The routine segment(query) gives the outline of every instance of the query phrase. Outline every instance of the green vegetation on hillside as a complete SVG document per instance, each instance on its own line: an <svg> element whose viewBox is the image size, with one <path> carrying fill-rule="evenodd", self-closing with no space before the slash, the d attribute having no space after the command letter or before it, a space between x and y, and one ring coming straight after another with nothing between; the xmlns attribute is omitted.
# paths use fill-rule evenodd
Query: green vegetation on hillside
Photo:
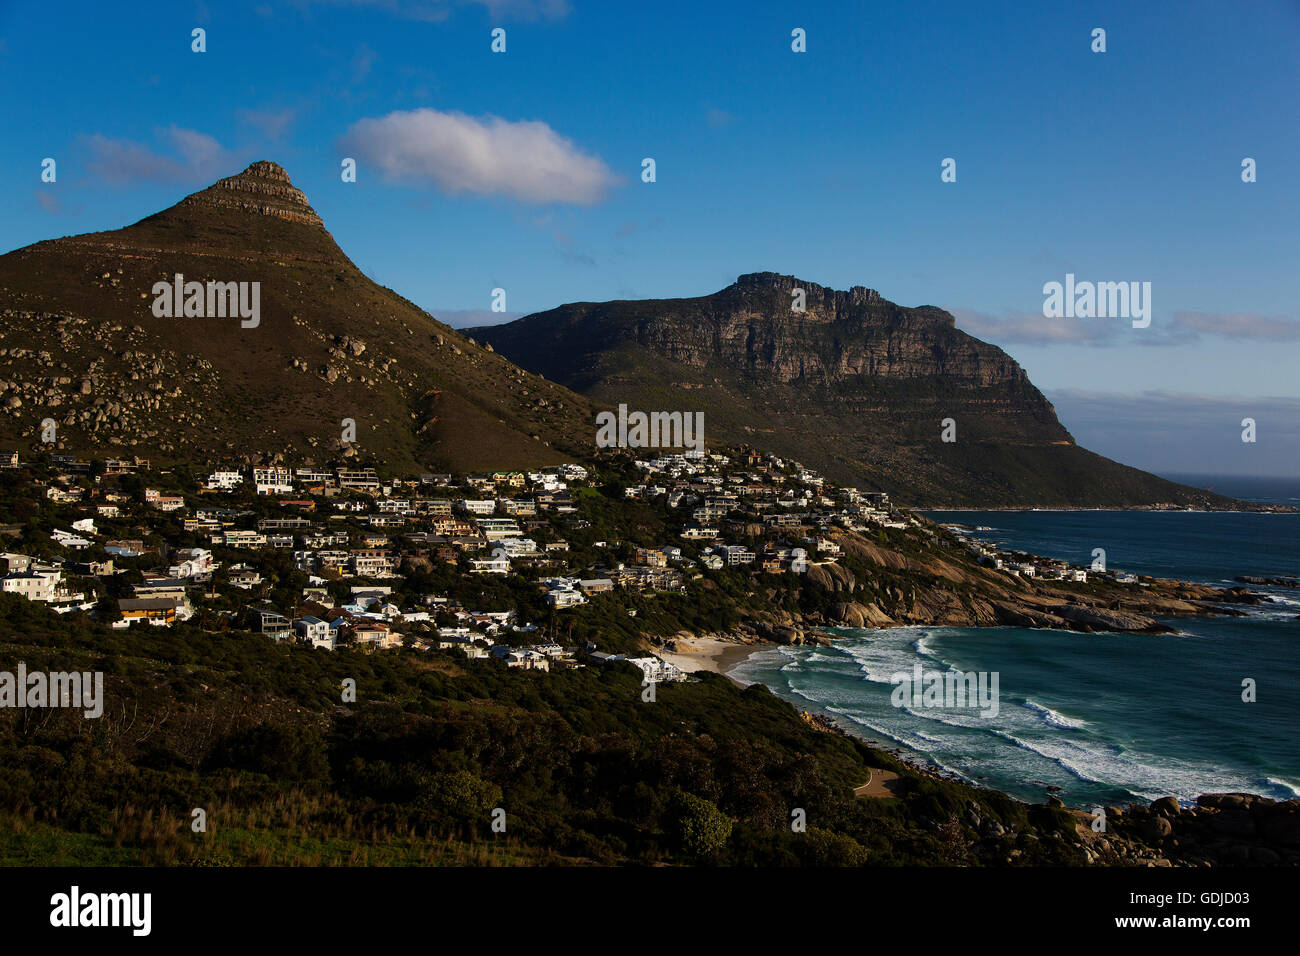
<svg viewBox="0 0 1300 956"><path fill-rule="evenodd" d="M0 610L7 624L0 646L0 669L98 670L107 675L104 716L92 721L71 710L0 709L0 860L7 863L120 864L341 864L698 863L752 865L952 864L1006 861L1067 862L1078 860L1072 821L1063 811L1023 805L999 794L923 777L853 739L815 727L759 685L743 690L717 675L658 688L654 702L644 701L639 674L629 667L544 673L508 671L498 661L466 661L453 654L323 652L242 633L209 634L192 625L116 632L5 595ZM851 789L867 781L872 766L901 772L905 785L902 798L856 799ZM206 811L207 832L192 831L193 810ZM492 812L505 810L506 832L492 832ZM356 681L356 703L343 703L341 687ZM791 830L798 809L806 812L807 832Z"/></svg>

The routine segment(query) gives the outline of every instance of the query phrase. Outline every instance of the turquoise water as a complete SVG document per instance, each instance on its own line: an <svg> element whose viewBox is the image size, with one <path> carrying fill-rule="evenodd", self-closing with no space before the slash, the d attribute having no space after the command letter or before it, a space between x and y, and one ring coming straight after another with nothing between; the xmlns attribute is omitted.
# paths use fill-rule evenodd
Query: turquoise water
<svg viewBox="0 0 1300 956"><path fill-rule="evenodd" d="M1276 602L1248 610L1248 618L1165 619L1178 633L1162 635L1085 634L1018 628L913 627L879 630L840 629L841 640L831 647L781 648L760 652L730 672L739 681L758 681L805 709L824 712L851 733L895 747L971 781L1039 802L1053 785L1070 806L1176 797L1185 802L1205 792L1245 791L1287 800L1300 795L1300 590L1259 588ZM930 517L993 528L976 536L1086 566L1095 547L1105 547L1110 568L1223 584L1235 575L1300 576L1300 515L1109 512L945 512ZM956 707L893 706L894 674L910 673L918 661L927 672L997 672L1000 703L996 714ZM1256 702L1242 702L1242 682L1246 677L1256 681Z"/></svg>

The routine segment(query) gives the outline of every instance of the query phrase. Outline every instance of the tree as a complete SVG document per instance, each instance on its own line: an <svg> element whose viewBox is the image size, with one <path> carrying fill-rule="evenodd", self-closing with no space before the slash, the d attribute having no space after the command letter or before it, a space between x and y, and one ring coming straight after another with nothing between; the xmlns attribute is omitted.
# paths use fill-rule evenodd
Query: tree
<svg viewBox="0 0 1300 956"><path fill-rule="evenodd" d="M796 843L797 853L806 866L831 867L861 866L866 864L868 857L868 851L852 837L819 827L810 827Z"/></svg>
<svg viewBox="0 0 1300 956"><path fill-rule="evenodd" d="M733 820L709 801L679 789L671 795L669 811L669 830L678 849L688 856L697 860L714 856L724 848L732 832Z"/></svg>
<svg viewBox="0 0 1300 956"><path fill-rule="evenodd" d="M487 822L491 811L502 803L502 793L501 788L469 771L461 770L433 774L416 804L419 808L440 821L449 821L462 826L471 825L475 822Z"/></svg>
<svg viewBox="0 0 1300 956"><path fill-rule="evenodd" d="M94 609L94 619L101 623L108 624L120 620L121 616L115 599L106 596L98 600Z"/></svg>

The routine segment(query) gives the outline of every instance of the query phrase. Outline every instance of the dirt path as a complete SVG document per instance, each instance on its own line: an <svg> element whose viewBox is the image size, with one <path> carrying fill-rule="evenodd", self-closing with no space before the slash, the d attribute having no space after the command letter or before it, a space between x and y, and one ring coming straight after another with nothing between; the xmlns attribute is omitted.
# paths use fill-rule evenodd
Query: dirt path
<svg viewBox="0 0 1300 956"><path fill-rule="evenodd" d="M898 782L900 778L897 773L891 771L878 769L872 771L871 779L865 784L854 790L855 797L864 798L873 798L896 797L900 796L902 788Z"/></svg>

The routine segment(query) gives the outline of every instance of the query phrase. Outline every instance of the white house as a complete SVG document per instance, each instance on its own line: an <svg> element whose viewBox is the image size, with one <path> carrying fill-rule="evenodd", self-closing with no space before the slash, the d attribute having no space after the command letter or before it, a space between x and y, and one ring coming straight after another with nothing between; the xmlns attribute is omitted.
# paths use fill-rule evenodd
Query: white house
<svg viewBox="0 0 1300 956"><path fill-rule="evenodd" d="M492 557L485 559L474 558L470 559L470 573L481 574L489 573L506 574L510 569L510 560L503 551L494 551Z"/></svg>
<svg viewBox="0 0 1300 956"><path fill-rule="evenodd" d="M229 583L233 586L248 590L262 583L261 574L245 565L237 565L230 568Z"/></svg>
<svg viewBox="0 0 1300 956"><path fill-rule="evenodd" d="M244 480L241 472L231 469L217 469L208 477L206 487L210 490L222 490L227 491L235 489Z"/></svg>
<svg viewBox="0 0 1300 956"><path fill-rule="evenodd" d="M222 543L229 547L265 547L267 543L266 535L250 530L236 530L232 529L221 535L213 535L214 542L218 537L223 538Z"/></svg>
<svg viewBox="0 0 1300 956"><path fill-rule="evenodd" d="M163 495L156 489L145 489L144 496L146 504L160 511L171 512L179 510L185 507L184 497Z"/></svg>
<svg viewBox="0 0 1300 956"><path fill-rule="evenodd" d="M272 494L291 493L294 489L292 475L289 469L284 467L253 468L253 477L255 488L257 494Z"/></svg>
<svg viewBox="0 0 1300 956"><path fill-rule="evenodd" d="M329 623L313 616L308 615L293 620L293 632L301 639L310 643L315 647L324 647L333 651L335 644L335 635L332 631Z"/></svg>
<svg viewBox="0 0 1300 956"><path fill-rule="evenodd" d="M721 549L725 554L728 566L735 566L743 564L754 564L756 554L743 546L737 545L726 545Z"/></svg>
<svg viewBox="0 0 1300 956"><path fill-rule="evenodd" d="M0 589L5 593L17 594L33 601L50 602L54 600L57 577L43 574L24 572L6 574L0 581Z"/></svg>
<svg viewBox="0 0 1300 956"><path fill-rule="evenodd" d="M525 538L503 538L492 551L503 550L508 557L531 556L539 553L537 545L533 539Z"/></svg>
<svg viewBox="0 0 1300 956"><path fill-rule="evenodd" d="M510 518L475 518L475 524L480 532L488 541L497 541L511 537L518 537L522 534L515 520Z"/></svg>
<svg viewBox="0 0 1300 956"><path fill-rule="evenodd" d="M51 538L61 546L73 549L82 549L88 547L92 542L85 538L66 531L56 530L51 534Z"/></svg>
<svg viewBox="0 0 1300 956"><path fill-rule="evenodd" d="M578 588L556 588L547 592L548 603L558 608L577 606L586 603L586 597Z"/></svg>
<svg viewBox="0 0 1300 956"><path fill-rule="evenodd" d="M211 551L203 548L178 549L172 553L172 563L168 569L168 575L173 578L187 578L202 574L211 573L216 566Z"/></svg>

